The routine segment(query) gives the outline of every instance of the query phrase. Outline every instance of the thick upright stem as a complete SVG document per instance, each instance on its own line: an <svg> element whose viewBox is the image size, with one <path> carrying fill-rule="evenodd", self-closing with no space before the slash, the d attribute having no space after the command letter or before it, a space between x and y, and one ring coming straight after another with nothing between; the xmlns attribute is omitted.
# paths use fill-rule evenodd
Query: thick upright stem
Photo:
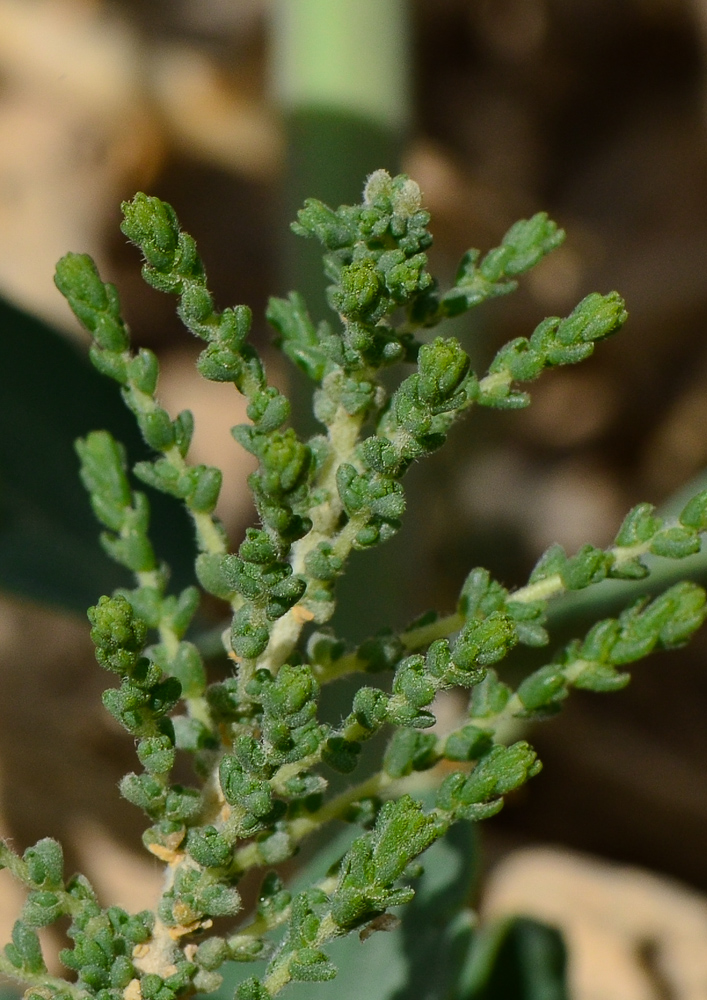
<svg viewBox="0 0 707 1000"><path fill-rule="evenodd" d="M409 123L409 101L406 14L407 4L402 0L275 0L273 6L273 81L280 106L287 112L309 108L319 108L346 112L392 131L403 131Z"/></svg>

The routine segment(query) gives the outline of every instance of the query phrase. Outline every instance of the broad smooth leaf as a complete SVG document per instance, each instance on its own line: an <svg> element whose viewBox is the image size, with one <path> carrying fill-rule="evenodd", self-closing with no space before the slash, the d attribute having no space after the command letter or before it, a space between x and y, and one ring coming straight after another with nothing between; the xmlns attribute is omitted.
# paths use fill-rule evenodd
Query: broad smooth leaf
<svg viewBox="0 0 707 1000"><path fill-rule="evenodd" d="M289 985L283 995L292 1000L441 1000L452 996L458 975L465 960L471 938L471 915L466 906L475 878L477 862L476 837L472 824L464 822L455 825L443 839L435 843L421 858L425 874L412 882L417 894L411 903L393 911L402 921L396 929L372 933L364 942L356 932L327 946L327 953L339 970L335 980L316 984L300 983ZM306 888L322 878L331 864L343 855L352 839L352 832L348 829L316 856L297 878L295 888ZM263 963L228 964L223 970L225 982L216 996L218 1000L231 1000L238 984L250 976L263 974Z"/></svg>
<svg viewBox="0 0 707 1000"><path fill-rule="evenodd" d="M147 457L134 420L122 402L117 387L95 371L84 356L51 327L0 299L0 588L39 601L82 612L102 594L131 583L129 574L110 561L98 544L99 527L78 476L79 466L73 442L93 429L107 429L125 444L132 460ZM177 503L148 490L155 526L152 536L159 558L171 565L177 586L190 582L193 547L188 519Z"/></svg>

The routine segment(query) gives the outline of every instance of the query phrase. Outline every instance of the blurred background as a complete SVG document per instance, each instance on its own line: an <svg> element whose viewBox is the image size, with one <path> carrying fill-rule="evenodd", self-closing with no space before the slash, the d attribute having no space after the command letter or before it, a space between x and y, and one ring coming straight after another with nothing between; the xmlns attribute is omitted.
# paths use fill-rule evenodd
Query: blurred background
<svg viewBox="0 0 707 1000"><path fill-rule="evenodd" d="M21 848L47 834L59 837L105 896L136 908L150 904L157 874L135 850L142 818L118 799L117 779L133 766L133 748L99 705L103 681L93 661L81 609L117 582L91 547L97 531L80 489L69 441L103 418L124 427L116 390L73 370L87 346L52 282L54 263L67 250L90 252L120 292L136 344L154 348L162 362L161 398L171 413L189 406L198 424L191 458L223 467L226 481L219 510L235 546L254 514L243 481L250 467L227 431L245 415L233 388L203 383L192 369L198 347L180 327L171 301L142 284L137 255L119 233L119 202L140 189L169 200L198 242L218 305L246 302L255 310L255 335L277 383L303 390L269 349L263 312L269 293L305 288L315 317L323 314L320 280L310 248L289 234L287 225L305 194L339 202L358 199L365 174L378 166L404 170L419 182L433 220L432 269L445 284L468 246L493 247L516 219L544 209L568 232L567 242L523 281L518 293L485 306L455 329L481 370L502 342L528 333L548 314L565 315L588 291L621 291L631 315L626 329L585 364L548 374L532 387L533 406L519 413L474 412L452 435L450 446L410 476L411 518L399 537L352 577L376 573L369 597L342 626L353 640L432 607L448 611L469 568L484 564L508 586L522 583L542 550L557 540L569 549L610 543L627 509L640 500L662 505L707 467L707 1L699 0L372 0L338 0L0 0L0 426L0 666L0 783L3 829ZM483 831L488 867L525 844L553 844L644 867L706 893L707 633L687 650L639 664L630 688L614 696L573 695L559 719L531 733L546 770ZM11 885L0 883L3 938L17 911ZM170 514L163 544L174 550L185 525ZM49 326L65 340L44 348Z"/></svg>

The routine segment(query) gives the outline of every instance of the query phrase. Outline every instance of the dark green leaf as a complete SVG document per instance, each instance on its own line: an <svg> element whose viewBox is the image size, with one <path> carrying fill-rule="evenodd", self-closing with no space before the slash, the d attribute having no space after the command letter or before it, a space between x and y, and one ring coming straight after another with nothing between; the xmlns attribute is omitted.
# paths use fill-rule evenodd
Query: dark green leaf
<svg viewBox="0 0 707 1000"><path fill-rule="evenodd" d="M561 935L556 929L527 918L511 918L485 928L476 934L458 989L453 995L454 1000L568 1000L568 989L566 979L566 954Z"/></svg>
<svg viewBox="0 0 707 1000"><path fill-rule="evenodd" d="M79 350L46 324L0 299L0 395L3 403L0 418L0 586L38 601L64 606L81 613L100 595L129 582L129 575L110 561L98 543L98 526L78 476L78 463L73 444L76 438L98 428L107 428L126 445L133 458L146 456L133 418L122 403L116 386L93 370ZM150 493L154 527L152 534L158 554L171 565L177 586L191 581L191 529L184 514L177 505Z"/></svg>

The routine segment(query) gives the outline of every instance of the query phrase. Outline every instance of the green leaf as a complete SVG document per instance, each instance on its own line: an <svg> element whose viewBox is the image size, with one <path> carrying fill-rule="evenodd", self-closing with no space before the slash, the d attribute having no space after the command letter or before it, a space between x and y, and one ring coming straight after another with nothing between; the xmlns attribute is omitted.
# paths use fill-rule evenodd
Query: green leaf
<svg viewBox="0 0 707 1000"><path fill-rule="evenodd" d="M569 1000L566 977L566 954L562 937L556 929L528 918L519 917L502 920L476 933L457 991L453 994L454 1000Z"/></svg>
<svg viewBox="0 0 707 1000"><path fill-rule="evenodd" d="M326 367L326 359L319 347L317 331L308 314L306 304L302 296L297 293L290 293L288 300L273 298L269 300L266 316L269 322L279 334L278 344L291 360L301 368L312 378L318 382L323 377Z"/></svg>
<svg viewBox="0 0 707 1000"><path fill-rule="evenodd" d="M364 929L362 941L356 932L325 947L326 953L338 970L335 981L312 986L306 983L289 985L285 995L292 1000L360 1000L444 1000L451 997L471 939L470 914L466 907L476 879L478 859L475 828L469 822L459 822L421 857L424 874L412 882L416 895L412 902L396 910L402 920L400 926L387 930ZM309 886L325 875L329 865L340 858L351 842L352 832L346 831L315 856L296 879L299 887ZM262 975L262 963L229 963L220 970L224 975L224 984L212 1000L232 1000L236 987L254 975Z"/></svg>
<svg viewBox="0 0 707 1000"><path fill-rule="evenodd" d="M560 669L549 665L543 667L526 677L517 690L517 695L527 710L532 711L541 709L552 710L566 695L566 683Z"/></svg>
<svg viewBox="0 0 707 1000"><path fill-rule="evenodd" d="M117 388L96 372L77 348L44 322L0 300L0 395L4 401L0 418L0 587L38 601L67 607L80 613L100 595L130 582L129 574L111 562L99 546L97 526L87 495L79 482L74 440L96 428L107 428L126 445L130 456L146 457L133 417L121 401ZM192 532L186 516L178 506L150 492L154 528L152 534L159 556L171 565L174 583L179 587L191 581Z"/></svg>
<svg viewBox="0 0 707 1000"><path fill-rule="evenodd" d="M46 971L40 943L36 933L21 920L17 920L13 926L12 937L12 943L5 946L5 953L15 967L24 971L35 974Z"/></svg>
<svg viewBox="0 0 707 1000"><path fill-rule="evenodd" d="M44 838L25 851L23 859L27 866L27 874L35 885L50 888L61 888L63 878L63 853L60 843L50 838Z"/></svg>

